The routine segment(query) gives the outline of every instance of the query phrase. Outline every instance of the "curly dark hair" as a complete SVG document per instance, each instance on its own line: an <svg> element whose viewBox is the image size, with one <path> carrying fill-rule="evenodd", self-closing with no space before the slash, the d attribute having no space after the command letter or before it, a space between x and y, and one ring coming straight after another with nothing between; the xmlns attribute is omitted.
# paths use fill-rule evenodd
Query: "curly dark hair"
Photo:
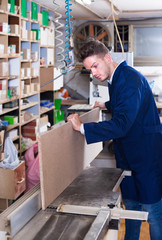
<svg viewBox="0 0 162 240"><path fill-rule="evenodd" d="M109 53L109 51L107 47L101 42L97 40L93 40L86 42L79 50L77 55L77 59L81 62L83 62L85 59L86 58L90 56L96 55L105 56L105 54Z"/></svg>

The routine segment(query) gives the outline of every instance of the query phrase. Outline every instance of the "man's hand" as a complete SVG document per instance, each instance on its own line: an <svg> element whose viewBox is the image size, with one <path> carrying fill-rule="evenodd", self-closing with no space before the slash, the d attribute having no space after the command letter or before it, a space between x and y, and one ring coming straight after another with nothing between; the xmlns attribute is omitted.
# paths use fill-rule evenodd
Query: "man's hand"
<svg viewBox="0 0 162 240"><path fill-rule="evenodd" d="M79 115L75 113L76 114L72 114L67 117L67 121L72 123L72 126L74 130L79 131L80 131L81 122L80 119Z"/></svg>
<svg viewBox="0 0 162 240"><path fill-rule="evenodd" d="M100 107L98 108L103 109L105 108L105 103L96 101L93 107L94 108Z"/></svg>

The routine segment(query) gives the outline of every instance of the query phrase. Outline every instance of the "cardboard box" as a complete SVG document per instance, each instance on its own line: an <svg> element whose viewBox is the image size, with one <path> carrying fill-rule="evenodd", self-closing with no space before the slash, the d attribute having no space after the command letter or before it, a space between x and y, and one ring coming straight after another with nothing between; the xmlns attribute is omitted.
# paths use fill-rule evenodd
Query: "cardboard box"
<svg viewBox="0 0 162 240"><path fill-rule="evenodd" d="M7 80L0 80L0 90L6 90L7 86Z"/></svg>
<svg viewBox="0 0 162 240"><path fill-rule="evenodd" d="M0 76L8 76L8 62L0 62Z"/></svg>
<svg viewBox="0 0 162 240"><path fill-rule="evenodd" d="M34 92L34 83L31 83L31 92Z"/></svg>
<svg viewBox="0 0 162 240"><path fill-rule="evenodd" d="M49 65L53 65L54 63L54 53L53 49L49 49L51 48L47 49L47 64Z"/></svg>
<svg viewBox="0 0 162 240"><path fill-rule="evenodd" d="M31 75L31 69L29 68L24 68L25 73L25 77L30 77Z"/></svg>
<svg viewBox="0 0 162 240"><path fill-rule="evenodd" d="M29 94L31 90L30 85L25 84L24 87L24 92L23 90L24 94Z"/></svg>
<svg viewBox="0 0 162 240"><path fill-rule="evenodd" d="M27 30L23 28L22 30L21 28L21 38L26 39L27 39L28 35L28 31Z"/></svg>
<svg viewBox="0 0 162 240"><path fill-rule="evenodd" d="M4 54L4 44L0 44L0 54Z"/></svg>
<svg viewBox="0 0 162 240"><path fill-rule="evenodd" d="M13 116L5 115L4 118L5 121L8 121L9 125L13 125L18 123L18 116Z"/></svg>
<svg viewBox="0 0 162 240"><path fill-rule="evenodd" d="M21 78L24 78L25 76L25 69L23 68L21 68Z"/></svg>
<svg viewBox="0 0 162 240"><path fill-rule="evenodd" d="M0 22L0 32L7 33L8 33L8 23L4 22Z"/></svg>
<svg viewBox="0 0 162 240"><path fill-rule="evenodd" d="M16 52L16 45L9 45L8 48L8 54L15 54Z"/></svg>
<svg viewBox="0 0 162 240"><path fill-rule="evenodd" d="M6 169L0 168L0 198L7 199L16 199L20 194L24 192L26 188L25 169L25 163L23 160L16 168L12 169Z"/></svg>
<svg viewBox="0 0 162 240"><path fill-rule="evenodd" d="M10 27L10 32L17 35L19 34L19 25L13 24L15 25L11 24Z"/></svg>
<svg viewBox="0 0 162 240"><path fill-rule="evenodd" d="M36 38L36 31L31 31L32 37L31 41L32 40L34 40L35 42Z"/></svg>
<svg viewBox="0 0 162 240"><path fill-rule="evenodd" d="M23 53L23 59L25 59L29 60L30 58L30 49L23 49L21 50Z"/></svg>
<svg viewBox="0 0 162 240"><path fill-rule="evenodd" d="M27 32L27 38L28 40L32 40L32 33L29 29Z"/></svg>
<svg viewBox="0 0 162 240"><path fill-rule="evenodd" d="M48 122L49 120L48 119L48 115L46 114L45 113L42 117L41 115L40 122Z"/></svg>
<svg viewBox="0 0 162 240"><path fill-rule="evenodd" d="M31 54L31 58L34 62L34 60L38 60L38 52L36 51L32 51Z"/></svg>
<svg viewBox="0 0 162 240"><path fill-rule="evenodd" d="M25 20L21 20L21 25L22 29L25 29L26 31L26 21Z"/></svg>
<svg viewBox="0 0 162 240"><path fill-rule="evenodd" d="M32 68L31 71L31 76L34 77L39 76L39 69L37 68Z"/></svg>
<svg viewBox="0 0 162 240"><path fill-rule="evenodd" d="M6 99L6 92L7 94L6 90L0 90L0 100L2 100Z"/></svg>
<svg viewBox="0 0 162 240"><path fill-rule="evenodd" d="M34 86L34 91L39 92L40 90L40 85L37 83L35 83Z"/></svg>
<svg viewBox="0 0 162 240"><path fill-rule="evenodd" d="M48 29L46 28L41 27L40 30L40 44L43 45L48 45L48 41L47 43L48 39Z"/></svg>

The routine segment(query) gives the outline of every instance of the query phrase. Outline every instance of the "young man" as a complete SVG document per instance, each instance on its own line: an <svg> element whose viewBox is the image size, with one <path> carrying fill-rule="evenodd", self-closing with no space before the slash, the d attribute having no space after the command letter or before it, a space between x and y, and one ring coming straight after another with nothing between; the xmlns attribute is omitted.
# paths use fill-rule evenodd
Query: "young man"
<svg viewBox="0 0 162 240"><path fill-rule="evenodd" d="M127 65L126 61L121 62L119 65L113 61L107 48L100 41L90 41L83 46L79 51L78 55L78 59L83 62L84 67L91 72L94 77L98 78L101 82L107 80L109 90L110 100L104 103L96 102L94 107L98 107L102 109L106 107L108 111L112 113L112 119L108 121L104 121L96 123L92 122L90 123L82 124L78 115L74 113L68 117L68 121L71 121L74 130L79 131L83 134L85 134L86 140L88 144L101 141L105 141L113 139L117 167L132 171L132 176L124 179L121 185L122 197L126 209L133 210L141 210L149 212L148 220L150 227L150 232L151 240L160 240L162 237L162 203L161 199L162 195L162 127L152 92L146 79L138 72L133 68ZM139 239L141 222L134 220L126 220L126 229L125 240L135 240Z"/></svg>

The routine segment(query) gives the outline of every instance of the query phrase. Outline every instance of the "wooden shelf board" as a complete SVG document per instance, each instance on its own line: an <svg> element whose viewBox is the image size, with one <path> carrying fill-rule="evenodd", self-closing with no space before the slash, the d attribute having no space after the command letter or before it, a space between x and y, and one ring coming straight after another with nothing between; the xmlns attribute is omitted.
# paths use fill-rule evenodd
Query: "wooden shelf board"
<svg viewBox="0 0 162 240"><path fill-rule="evenodd" d="M31 77L25 77L21 78L21 80L24 80L31 79Z"/></svg>
<svg viewBox="0 0 162 240"><path fill-rule="evenodd" d="M56 108L54 106L50 108L42 107L41 106L40 113L41 115L50 111Z"/></svg>
<svg viewBox="0 0 162 240"><path fill-rule="evenodd" d="M8 33L8 36L11 37L20 37L20 34Z"/></svg>
<svg viewBox="0 0 162 240"><path fill-rule="evenodd" d="M30 40L31 44L32 42L36 43L39 43L41 41L37 40Z"/></svg>
<svg viewBox="0 0 162 240"><path fill-rule="evenodd" d="M21 15L21 20L30 21L30 19L26 18L22 16Z"/></svg>
<svg viewBox="0 0 162 240"><path fill-rule="evenodd" d="M31 76L31 78L38 78L40 76Z"/></svg>
<svg viewBox="0 0 162 240"><path fill-rule="evenodd" d="M8 79L10 80L15 79L20 77L18 76L14 75L16 76L9 76Z"/></svg>
<svg viewBox="0 0 162 240"><path fill-rule="evenodd" d="M21 61L22 63L27 62L31 62L33 60L29 59L21 59Z"/></svg>
<svg viewBox="0 0 162 240"><path fill-rule="evenodd" d="M8 33L2 32L0 32L0 35L8 36Z"/></svg>
<svg viewBox="0 0 162 240"><path fill-rule="evenodd" d="M55 48L53 46L49 45L40 45L40 48Z"/></svg>
<svg viewBox="0 0 162 240"><path fill-rule="evenodd" d="M11 125L8 126L7 131L9 131L19 126L20 124L18 122L17 124Z"/></svg>
<svg viewBox="0 0 162 240"><path fill-rule="evenodd" d="M19 58L20 56L20 54L12 54L7 56L9 57L7 58Z"/></svg>
<svg viewBox="0 0 162 240"><path fill-rule="evenodd" d="M25 94L20 97L23 98L24 98L32 96L38 94L40 92L33 92L29 94Z"/></svg>
<svg viewBox="0 0 162 240"><path fill-rule="evenodd" d="M19 98L19 96L15 96L17 97L11 97L9 100L8 98L1 101L0 100L0 104L6 103L9 102L16 100L20 99Z"/></svg>
<svg viewBox="0 0 162 240"><path fill-rule="evenodd" d="M4 10L0 9L0 13L7 14L9 14Z"/></svg>
<svg viewBox="0 0 162 240"><path fill-rule="evenodd" d="M13 142L19 139L20 137L18 135L16 138L15 136L12 140Z"/></svg>
<svg viewBox="0 0 162 240"><path fill-rule="evenodd" d="M9 108L5 108L2 110L2 114L1 112L0 115L7 114L5 113L11 112L19 108L18 105L17 107Z"/></svg>
<svg viewBox="0 0 162 240"><path fill-rule="evenodd" d="M21 106L21 110L23 110L29 108L38 104L40 103L38 102L31 102L23 106L22 104Z"/></svg>
<svg viewBox="0 0 162 240"><path fill-rule="evenodd" d="M7 58L8 56L8 54L0 54L0 58Z"/></svg>
<svg viewBox="0 0 162 240"><path fill-rule="evenodd" d="M36 116L32 118L28 121L26 121L22 123L21 122L21 126L22 126L37 119L38 118L40 117L36 115Z"/></svg>
<svg viewBox="0 0 162 240"><path fill-rule="evenodd" d="M40 25L40 27L52 29L50 28L52 27L44 25Z"/></svg>
<svg viewBox="0 0 162 240"><path fill-rule="evenodd" d="M15 17L19 18L20 14L15 13L7 12L7 14Z"/></svg>
<svg viewBox="0 0 162 240"><path fill-rule="evenodd" d="M30 42L30 40L21 38L21 41L24 42Z"/></svg>
<svg viewBox="0 0 162 240"><path fill-rule="evenodd" d="M41 68L54 67L54 65L49 65L45 64L47 65L40 65Z"/></svg>
<svg viewBox="0 0 162 240"><path fill-rule="evenodd" d="M30 18L30 22L33 23L39 23L39 21L31 19Z"/></svg>
<svg viewBox="0 0 162 240"><path fill-rule="evenodd" d="M39 60L40 59L36 59L32 60L31 58L31 62L38 62Z"/></svg>

